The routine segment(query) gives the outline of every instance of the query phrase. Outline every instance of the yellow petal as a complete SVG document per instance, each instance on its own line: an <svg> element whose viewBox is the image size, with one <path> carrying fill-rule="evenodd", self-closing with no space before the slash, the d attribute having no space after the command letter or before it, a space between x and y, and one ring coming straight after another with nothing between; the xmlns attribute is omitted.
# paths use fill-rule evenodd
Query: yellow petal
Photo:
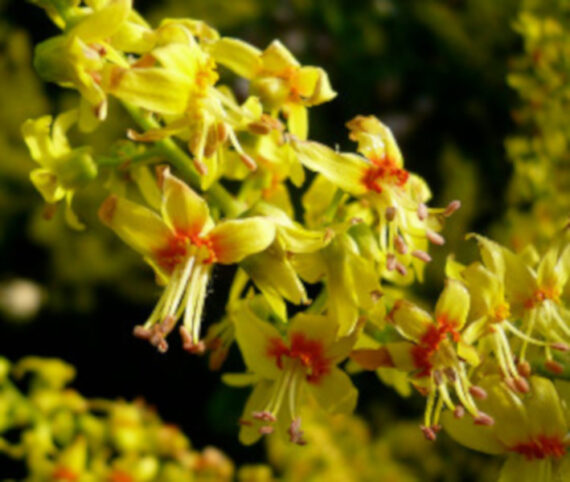
<svg viewBox="0 0 570 482"><path fill-rule="evenodd" d="M209 210L206 201L202 198L182 181L170 173L170 170L167 168L162 171L163 181L163 189L162 214L164 219L174 232L190 235L199 235L209 220Z"/></svg>
<svg viewBox="0 0 570 482"><path fill-rule="evenodd" d="M457 347L457 355L461 358L465 360L469 365L474 366L478 366L481 362L478 350L473 346L464 342L460 341Z"/></svg>
<svg viewBox="0 0 570 482"><path fill-rule="evenodd" d="M65 215L65 219L68 225L73 229L80 231L85 229L85 225L80 221L78 217L75 213L72 208L73 192L69 190L66 194Z"/></svg>
<svg viewBox="0 0 570 482"><path fill-rule="evenodd" d="M385 346L389 354L394 367L405 372L410 372L418 368L415 363L412 355L412 351L415 345L409 342L404 341L402 342L395 342L387 343Z"/></svg>
<svg viewBox="0 0 570 482"><path fill-rule="evenodd" d="M315 82L311 89L311 94L304 100L304 104L314 106L326 102L336 97L337 93L333 90L327 73L323 69L312 67L318 74Z"/></svg>
<svg viewBox="0 0 570 482"><path fill-rule="evenodd" d="M254 217L250 218L226 221L219 224L209 233L209 238L219 263L226 264L231 264L239 262L246 257L250 255L264 250L271 244L275 236L275 226L270 220L259 217Z"/></svg>
<svg viewBox="0 0 570 482"><path fill-rule="evenodd" d="M474 238L477 240L479 247L482 259L486 267L489 269L499 277L499 279L503 279L505 272L504 252L502 247L496 243L482 236L474 234L470 234L466 236L467 239Z"/></svg>
<svg viewBox="0 0 570 482"><path fill-rule="evenodd" d="M132 0L116 0L108 3L105 7L89 15L72 29L68 31L68 35L80 37L85 43L90 43L105 39L112 36L121 28L122 24L127 18L132 7Z"/></svg>
<svg viewBox="0 0 570 482"><path fill-rule="evenodd" d="M259 431L259 425L252 420L252 413L264 410L270 399L274 385L273 381L263 380L256 384L245 405L242 417L243 420L252 424L242 424L240 429L239 438L240 442L245 445L251 445L258 441L262 436Z"/></svg>
<svg viewBox="0 0 570 482"><path fill-rule="evenodd" d="M405 398L410 396L412 393L412 388L410 383L408 374L398 369L386 367L378 368L376 372L381 381L386 385L390 386L395 389L400 396Z"/></svg>
<svg viewBox="0 0 570 482"><path fill-rule="evenodd" d="M320 377L316 383L308 383L308 387L320 406L330 413L351 413L355 409L358 397L358 393L348 375L343 371L335 366L329 373Z"/></svg>
<svg viewBox="0 0 570 482"><path fill-rule="evenodd" d="M111 196L104 201L99 210L99 217L110 228L126 243L144 256L153 256L155 252L167 246L172 233L164 221L155 213L147 208L123 198Z"/></svg>
<svg viewBox="0 0 570 482"><path fill-rule="evenodd" d="M43 116L37 119L29 119L24 122L21 129L24 140L30 152L32 159L41 165L45 165L46 161L49 161L52 156L50 133L50 128L52 121L52 116Z"/></svg>
<svg viewBox="0 0 570 482"><path fill-rule="evenodd" d="M309 126L308 121L308 112L306 106L299 104L289 103L286 108L287 120L287 125L290 133L294 135L301 140L307 139Z"/></svg>
<svg viewBox="0 0 570 482"><path fill-rule="evenodd" d="M392 310L389 315L389 319L403 336L414 342L418 342L427 330L429 326L433 324L433 320L430 314L416 306L416 305L406 300L401 299L396 301Z"/></svg>
<svg viewBox="0 0 570 482"><path fill-rule="evenodd" d="M299 279L287 257L286 253L277 245L275 244L268 249L260 253L250 256L243 260L241 266L249 275L257 286L262 290L272 290L291 302L298 305L306 301L307 297L303 283Z"/></svg>
<svg viewBox="0 0 570 482"><path fill-rule="evenodd" d="M277 342L282 340L281 335L272 325L256 316L246 302L239 309L232 313L232 319L234 320L236 332L236 339L245 362L250 371L255 373L264 378L270 379L274 379L279 375L280 371L277 365L276 359L269 353L272 343Z"/></svg>
<svg viewBox="0 0 570 482"><path fill-rule="evenodd" d="M493 427L488 426L474 425L472 417L466 416L458 419L454 417L453 412L447 410L443 412L441 419L445 431L456 441L464 446L477 451L489 454L500 454L505 453L506 449L498 440L495 435Z"/></svg>
<svg viewBox="0 0 570 482"><path fill-rule="evenodd" d="M298 313L290 322L289 333L289 337L296 333L302 333L306 338L319 341L325 349L334 342L336 338L337 328L336 324L331 319L321 315L315 315L303 313Z"/></svg>
<svg viewBox="0 0 570 482"><path fill-rule="evenodd" d="M222 65L228 68L238 75L247 79L251 79L258 73L261 68L261 51L253 46L245 42L238 39L223 37L217 41L209 48L209 52L216 61Z"/></svg>
<svg viewBox="0 0 570 482"><path fill-rule="evenodd" d="M261 60L263 65L263 69L271 73L280 73L284 70L291 67L299 67L300 65L298 62L288 49L278 40L274 40L261 54Z"/></svg>
<svg viewBox="0 0 570 482"><path fill-rule="evenodd" d="M462 277L469 288L471 296L471 318L478 318L492 314L497 304L503 301L504 290L499 279L493 272L486 268L480 263L476 262L467 267L462 273Z"/></svg>
<svg viewBox="0 0 570 482"><path fill-rule="evenodd" d="M530 380L531 388L531 394L525 402L526 407L529 414L529 430L531 435L535 437L541 436L552 437L556 437L562 440L567 433L568 427L562 408L561 401L553 383L549 380L545 378L533 376Z"/></svg>
<svg viewBox="0 0 570 482"><path fill-rule="evenodd" d="M316 253L301 254L293 255L290 260L295 270L303 280L309 283L315 283L321 280L326 275L327 269L321 253L315 252Z"/></svg>
<svg viewBox="0 0 570 482"><path fill-rule="evenodd" d="M507 459L501 470L498 482L553 482L552 466L552 462L550 458L533 460L528 460L521 455L515 454L511 454Z"/></svg>
<svg viewBox="0 0 570 482"><path fill-rule="evenodd" d="M319 143L306 141L300 141L293 144L294 149L298 156L301 163L306 167L321 174L338 187L354 195L363 195L367 190L362 180L366 171L367 165L363 158L355 155L344 153L339 153Z"/></svg>
<svg viewBox="0 0 570 482"><path fill-rule="evenodd" d="M469 311L470 301L469 293L463 284L456 280L447 280L446 285L438 300L435 309L435 315L437 320L444 319L453 325L459 331L465 323Z"/></svg>
<svg viewBox="0 0 570 482"><path fill-rule="evenodd" d="M190 80L183 74L156 67L123 69L115 66L106 73L103 84L106 91L124 101L147 110L161 114L181 114L186 110L189 96Z"/></svg>
<svg viewBox="0 0 570 482"><path fill-rule="evenodd" d="M60 184L56 175L48 169L40 168L31 171L30 175L30 179L32 183L40 193L46 202L53 204L61 200L65 197L65 190Z"/></svg>

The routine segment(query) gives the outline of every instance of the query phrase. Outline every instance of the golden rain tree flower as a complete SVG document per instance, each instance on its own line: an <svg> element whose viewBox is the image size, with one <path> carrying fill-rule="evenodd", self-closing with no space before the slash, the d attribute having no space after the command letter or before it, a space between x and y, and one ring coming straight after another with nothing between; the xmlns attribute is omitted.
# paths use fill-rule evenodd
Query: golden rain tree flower
<svg viewBox="0 0 570 482"><path fill-rule="evenodd" d="M236 264L249 255L265 250L275 238L275 227L269 220L259 217L223 221L216 224L210 216L207 203L181 180L173 176L166 167L161 174L163 192L160 216L150 209L121 197L111 196L104 202L99 211L101 219L124 241L143 256L155 271L159 279L166 287L154 310L144 325L134 329L137 336L147 339L161 351L165 351L168 345L164 339L184 313L183 325L179 328L186 349L192 352L203 352L204 346L200 339L200 326L210 273L214 264Z"/></svg>
<svg viewBox="0 0 570 482"><path fill-rule="evenodd" d="M236 338L248 371L244 374L226 374L223 380L232 385L255 385L244 410L241 423L240 439L243 444L253 444L264 434L273 433L275 422L280 433L288 433L291 441L300 444L305 443L300 426L299 410L308 393L314 398L320 407L332 413L350 413L356 406L357 392L347 374L336 366L348 356L356 338L356 331L349 337L337 338L337 327L325 316L300 313L290 320L285 338L273 325L263 319L268 313L246 299L235 319Z"/></svg>
<svg viewBox="0 0 570 482"><path fill-rule="evenodd" d="M530 378L530 391L526 394L516 394L498 376L488 376L481 383L489 397L479 402L481 407L493 417L496 423L492 426L477 426L469 423L464 419L454 418L451 413L444 413L442 419L445 430L457 441L467 447L488 454L507 456L499 478L499 482L547 482L567 480L567 475L570 468L570 459L567 454L568 424L564 408L568 402L558 392L550 380L534 376Z"/></svg>
<svg viewBox="0 0 570 482"><path fill-rule="evenodd" d="M103 81L105 91L124 101L158 114L164 122L163 126L138 133L132 130L128 131L129 137L136 141L151 142L175 135L186 142L196 168L202 175L208 174L207 183L215 181L223 172L221 164L224 156L223 147L229 144L238 154L242 162L250 169L256 169L256 163L243 149L235 132L247 131L250 124L259 121L262 114L262 108L257 97L250 97L240 106L229 89L215 86L219 78L215 61L196 38L192 24L170 21L162 24L156 31L157 42L155 47L129 66L116 65L107 69Z"/></svg>
<svg viewBox="0 0 570 482"><path fill-rule="evenodd" d="M97 167L91 155L91 150L88 146L72 149L66 135L71 126L77 122L78 116L77 110L71 110L61 114L53 121L51 115L25 121L22 127L22 134L32 157L40 166L30 173L30 179L47 203L52 204L65 200L66 204L65 217L69 225L76 229L83 229L83 225L72 210L71 205L75 192L97 176Z"/></svg>
<svg viewBox="0 0 570 482"><path fill-rule="evenodd" d="M440 245L444 243L444 238L435 231L441 230L442 218L451 214L461 205L456 200L444 209L428 209L425 204L431 196L429 189L422 179L404 169L402 154L390 130L375 117L359 116L347 123L351 139L357 142L360 155L349 153L341 153L313 141L291 141L301 163L306 167L321 174L335 186L358 200L360 205L351 211L357 218L372 219L378 238L378 243L385 259L382 276L401 281L407 273L407 267L412 265L421 281L424 263L431 259L427 252L429 242ZM394 272L400 273L400 278L394 276Z"/></svg>
<svg viewBox="0 0 570 482"><path fill-rule="evenodd" d="M412 377L414 386L427 397L427 403L422 430L428 439L433 440L440 427L439 422L442 410L446 407L460 417L467 411L473 418L474 424L485 425L493 425L493 419L478 408L474 398L485 398L485 391L470 382L466 365L476 366L480 363L477 352L462 340L462 331L467 320L470 302L469 293L463 284L455 280L448 280L445 288L438 299L435 310L435 319L427 312L406 300L397 300L387 318L391 322L406 341L389 342L379 349L370 349L356 350L351 357L366 369L375 369L381 366L391 366L409 373ZM454 402L451 397L450 388L454 391L459 402Z"/></svg>
<svg viewBox="0 0 570 482"><path fill-rule="evenodd" d="M80 126L85 130L90 130L97 126L97 121L105 119L107 114L107 95L101 84L104 71L109 64L129 65L123 57L123 51L138 52L150 46L154 41L152 32L145 22L132 9L132 0L93 0L86 2L88 6L80 7L78 2L61 7L67 2L58 2L54 1L42 2L47 10L57 12L59 20L58 25L65 31L60 35L50 38L37 46L34 58L34 65L39 74L46 80L55 82L64 87L70 87L78 90L82 97Z"/></svg>
<svg viewBox="0 0 570 482"><path fill-rule="evenodd" d="M301 139L306 139L308 132L308 116L307 107L321 104L334 98L336 94L332 88L327 74L322 68L311 66L302 66L287 48L277 40L273 41L265 50L261 51L253 46L237 39L228 38L224 37L213 43L210 50L213 57L220 63L251 82L251 91L260 98L264 106L272 117L276 118L281 111L286 119L289 132Z"/></svg>
<svg viewBox="0 0 570 482"><path fill-rule="evenodd" d="M467 336L471 342L488 332L494 332L498 342L495 354L504 373L514 373L512 363L513 355L505 338L504 329L520 341L519 361L524 364L527 355L528 346L535 346L544 349L547 367L555 371L560 371L561 367L553 358L552 350L568 351L570 343L570 314L561 301L570 271L570 247L566 244L552 246L536 265L533 257L525 256L525 253L517 254L481 236L476 236L480 247L484 266L475 264L463 271L462 275L476 294L477 303L476 307L481 315L480 319L474 321L468 329ZM509 318L520 321L516 326Z"/></svg>

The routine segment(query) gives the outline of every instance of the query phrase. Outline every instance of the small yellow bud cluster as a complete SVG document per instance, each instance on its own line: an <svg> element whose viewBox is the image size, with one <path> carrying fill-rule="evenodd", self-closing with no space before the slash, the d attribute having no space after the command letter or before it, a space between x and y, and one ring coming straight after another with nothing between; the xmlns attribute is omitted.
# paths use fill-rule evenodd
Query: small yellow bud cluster
<svg viewBox="0 0 570 482"><path fill-rule="evenodd" d="M23 359L11 366L6 359L0 358L0 410L3 415L0 427L0 453L22 461L25 465L28 480L128 482L158 480L192 481L201 479L227 481L233 480L234 465L223 453L212 447L199 451L192 449L189 441L177 427L162 422L158 415L141 401L129 402L86 398L66 385L76 376L74 368L61 360L30 357ZM24 381L28 388L22 391L19 387Z"/></svg>

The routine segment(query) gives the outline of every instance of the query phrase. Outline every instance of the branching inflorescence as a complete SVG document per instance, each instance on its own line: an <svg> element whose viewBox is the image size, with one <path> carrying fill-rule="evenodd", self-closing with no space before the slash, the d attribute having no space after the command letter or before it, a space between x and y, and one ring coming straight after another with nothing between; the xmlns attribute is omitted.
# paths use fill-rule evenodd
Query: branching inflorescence
<svg viewBox="0 0 570 482"><path fill-rule="evenodd" d="M443 245L443 221L461 207L457 200L442 208L427 207L432 193L422 178L406 170L403 157L390 129L374 116L358 116L347 123L350 139L356 143L356 153L341 152L308 139L308 109L336 97L324 69L301 65L279 40L262 50L237 39L222 37L211 27L194 19L165 19L156 29L149 26L127 0L37 0L63 32L36 47L35 67L44 79L80 92L79 106L53 119L47 116L24 123L23 134L33 159L41 166L31 173L31 180L50 206L65 199L68 223L74 228L84 228L72 209L72 198L90 183L104 183L110 193L99 209L99 218L150 265L164 290L150 316L133 332L165 353L176 325L185 349L192 353L210 352L211 368L219 369L234 339L245 361L246 373L224 375L227 384L255 386L241 418L240 440L247 445L276 430L297 444L305 444L299 410L310 397L329 413L353 411L358 393L339 364L348 358L395 384L411 383L427 400L422 431L432 441L443 424L459 442L488 453L508 453L528 463L532 474L553 473L565 464L567 425L562 407L567 388L546 378L564 377L570 341L570 312L567 307L570 257L566 231L561 232L542 255L532 248L514 252L482 236L472 236L479 244L481 259L465 266L450 258L446 267L447 282L432 314L404 298L405 290L386 289L422 281L431 245ZM112 97L127 110L138 127L125 126L120 150L110 146L108 155L95 155L89 147L71 147L66 134L71 127L90 133L113 112L107 108ZM238 265L224 317L202 338L201 322L212 270L216 264ZM289 186L302 186L310 180L302 200L303 214L295 217ZM240 98L220 79L245 78L250 89ZM314 301L306 294L308 284L321 287ZM226 180L238 181L235 193L223 186ZM505 471L520 470L515 462L506 462Z"/></svg>

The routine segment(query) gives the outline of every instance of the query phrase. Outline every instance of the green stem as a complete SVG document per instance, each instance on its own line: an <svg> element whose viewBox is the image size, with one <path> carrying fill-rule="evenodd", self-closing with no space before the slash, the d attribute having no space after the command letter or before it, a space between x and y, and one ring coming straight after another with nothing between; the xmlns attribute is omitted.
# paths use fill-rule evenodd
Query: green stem
<svg viewBox="0 0 570 482"><path fill-rule="evenodd" d="M124 165L130 167L131 165L140 163L144 161L151 161L152 163L153 158L157 160L164 158L163 149L157 146L154 146L137 155L123 157L119 155L115 157L109 156L99 156L94 159L99 167L115 167Z"/></svg>
<svg viewBox="0 0 570 482"><path fill-rule="evenodd" d="M331 223L334 218L338 209L340 203L344 195L344 193L341 189L337 189L335 192L331 203L323 215L323 220L324 218L325 223Z"/></svg>
<svg viewBox="0 0 570 482"><path fill-rule="evenodd" d="M376 341L383 344L399 339L396 331L394 327L390 325L386 325L385 327L380 327L370 321L366 321L364 328L364 333L371 337Z"/></svg>
<svg viewBox="0 0 570 482"><path fill-rule="evenodd" d="M154 146L159 149L161 154L182 174L194 189L202 191L200 176L193 166L191 158L170 138L166 138L155 142ZM226 190L220 183L214 183L207 191L208 196L217 204L228 217L236 217L245 210L245 205L236 200L233 195ZM140 109L125 102L121 103L139 126L145 130L157 129L161 126L150 116L146 114Z"/></svg>

